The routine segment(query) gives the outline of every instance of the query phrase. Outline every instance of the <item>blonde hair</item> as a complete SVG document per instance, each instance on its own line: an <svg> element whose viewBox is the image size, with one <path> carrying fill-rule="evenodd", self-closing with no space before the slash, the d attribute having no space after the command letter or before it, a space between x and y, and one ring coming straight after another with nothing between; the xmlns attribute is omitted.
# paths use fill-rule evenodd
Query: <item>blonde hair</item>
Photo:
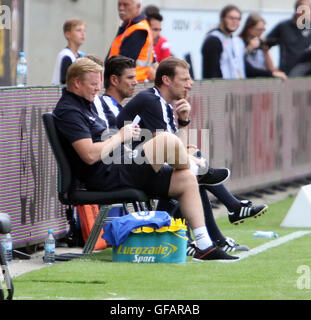
<svg viewBox="0 0 311 320"><path fill-rule="evenodd" d="M63 31L65 35L66 32L70 32L74 27L82 25L86 26L86 24L85 22L81 20L76 18L74 18L66 20L63 26Z"/></svg>
<svg viewBox="0 0 311 320"><path fill-rule="evenodd" d="M91 73L96 73L103 72L103 68L98 64L88 58L79 58L71 65L70 66L67 71L66 80L67 86L71 86L73 83L74 79L79 78L77 79L84 80L86 74Z"/></svg>

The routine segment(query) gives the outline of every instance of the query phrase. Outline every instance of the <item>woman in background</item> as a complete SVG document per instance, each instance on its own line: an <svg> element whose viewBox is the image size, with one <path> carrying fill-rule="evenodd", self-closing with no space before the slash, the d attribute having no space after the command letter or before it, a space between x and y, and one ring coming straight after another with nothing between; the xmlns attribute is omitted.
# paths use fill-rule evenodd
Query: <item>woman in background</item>
<svg viewBox="0 0 311 320"><path fill-rule="evenodd" d="M260 38L265 31L266 22L258 13L253 13L248 16L243 29L240 36L244 41L246 46L246 58L249 63L256 68L274 71L277 69L273 66L273 62L269 53L269 47L265 46L263 40Z"/></svg>

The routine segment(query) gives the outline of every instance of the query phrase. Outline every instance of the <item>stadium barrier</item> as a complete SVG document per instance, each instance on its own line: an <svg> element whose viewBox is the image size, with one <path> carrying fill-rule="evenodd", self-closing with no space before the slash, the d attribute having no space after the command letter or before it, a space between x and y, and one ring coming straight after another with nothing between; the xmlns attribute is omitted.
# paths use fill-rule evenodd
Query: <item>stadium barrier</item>
<svg viewBox="0 0 311 320"><path fill-rule="evenodd" d="M195 86L190 99L193 109L191 128L209 128L209 155L205 155L210 159L211 167L227 167L231 169L231 180L226 184L232 192L244 192L279 183L287 182L300 177L310 176L311 172L311 79L300 79L296 78L283 82L279 80L271 79L236 81L198 82Z"/></svg>
<svg viewBox="0 0 311 320"><path fill-rule="evenodd" d="M283 82L273 79L265 79L233 81L209 81L195 82L189 98L192 107L191 126L192 137L190 142L199 146L213 167L229 167L232 173L231 180L225 183L232 192L241 193L311 175L311 78L297 78ZM15 248L38 243L46 237L48 229L53 228L56 235L63 235L67 229L65 209L57 200L57 169L53 154L46 138L41 119L42 112L52 111L61 94L61 89L57 87L29 87L25 88L0 88L0 211L10 215L12 223L12 236ZM136 92L151 85L139 84ZM206 139L205 132L209 134Z"/></svg>
<svg viewBox="0 0 311 320"><path fill-rule="evenodd" d="M52 228L56 236L60 236L66 232L67 228L65 209L58 200L57 189L57 172L55 160L47 140L41 119L41 115L45 112L53 110L61 92L59 88L30 88L13 88L0 90L0 211L9 214L11 218L12 228L11 234L15 248L23 247L41 242L48 235L48 229Z"/></svg>

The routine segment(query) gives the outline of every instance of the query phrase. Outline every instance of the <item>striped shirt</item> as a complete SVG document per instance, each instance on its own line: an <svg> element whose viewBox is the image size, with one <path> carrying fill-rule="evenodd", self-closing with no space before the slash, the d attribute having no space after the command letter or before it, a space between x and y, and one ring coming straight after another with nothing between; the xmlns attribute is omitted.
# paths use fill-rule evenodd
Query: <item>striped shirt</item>
<svg viewBox="0 0 311 320"><path fill-rule="evenodd" d="M158 130L167 131L175 134L178 130L176 125L175 118L172 105L166 103L166 102L157 88L153 87L140 92L131 100L126 104L120 112L117 120L117 124L119 128L124 127L124 122L128 121L132 121L137 114L142 118L139 124L142 129L148 129L153 133Z"/></svg>

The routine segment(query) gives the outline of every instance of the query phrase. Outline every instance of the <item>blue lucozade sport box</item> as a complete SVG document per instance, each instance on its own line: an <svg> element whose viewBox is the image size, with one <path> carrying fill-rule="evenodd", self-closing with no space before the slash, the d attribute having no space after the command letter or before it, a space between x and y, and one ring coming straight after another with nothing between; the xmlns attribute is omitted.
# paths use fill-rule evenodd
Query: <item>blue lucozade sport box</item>
<svg viewBox="0 0 311 320"><path fill-rule="evenodd" d="M125 241L118 246L113 247L113 261L118 262L149 263L182 263L186 262L186 255L187 239L186 232L187 228L184 221L172 219L170 226L161 227L160 229L156 229L148 227L142 227L132 231Z"/></svg>

